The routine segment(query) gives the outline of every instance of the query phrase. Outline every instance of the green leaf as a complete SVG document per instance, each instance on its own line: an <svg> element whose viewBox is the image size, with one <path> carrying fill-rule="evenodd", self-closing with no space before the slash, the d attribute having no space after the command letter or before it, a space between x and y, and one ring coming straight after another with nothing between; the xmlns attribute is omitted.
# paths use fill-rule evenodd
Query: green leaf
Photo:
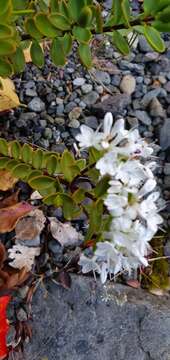
<svg viewBox="0 0 170 360"><path fill-rule="evenodd" d="M156 12L156 6L157 8L156 4L156 0L144 0L143 6L145 14L148 15L152 14L155 9Z"/></svg>
<svg viewBox="0 0 170 360"><path fill-rule="evenodd" d="M49 206L54 205L54 203L57 203L57 198L58 194L56 192L54 193L44 197L43 199L43 203ZM61 204L62 202L60 198ZM61 205L57 206L58 207Z"/></svg>
<svg viewBox="0 0 170 360"><path fill-rule="evenodd" d="M13 141L9 144L10 146L10 152L12 157L16 160L18 160L20 158L21 150L21 146L19 142L17 141Z"/></svg>
<svg viewBox="0 0 170 360"><path fill-rule="evenodd" d="M165 46L164 42L161 37L160 33L154 28L150 26L145 26L144 34L149 44L150 44L153 49L159 52L164 52L165 50Z"/></svg>
<svg viewBox="0 0 170 360"><path fill-rule="evenodd" d="M55 38L52 43L50 52L53 63L57 66L64 66L66 62L65 53L63 47L62 42L59 38Z"/></svg>
<svg viewBox="0 0 170 360"><path fill-rule="evenodd" d="M29 181L33 179L34 178L38 177L42 175L42 172L39 170L32 170L28 175L27 181Z"/></svg>
<svg viewBox="0 0 170 360"><path fill-rule="evenodd" d="M8 61L1 59L0 60L0 76L5 78L11 76L13 72L13 69L11 65Z"/></svg>
<svg viewBox="0 0 170 360"><path fill-rule="evenodd" d="M18 47L16 50L15 54L13 54L11 58L13 65L14 71L15 73L19 73L24 71L25 63L25 59L23 51L21 47Z"/></svg>
<svg viewBox="0 0 170 360"><path fill-rule="evenodd" d="M170 23L165 23L164 21L164 23L157 20L153 22L152 25L154 28L161 32L170 32Z"/></svg>
<svg viewBox="0 0 170 360"><path fill-rule="evenodd" d="M105 195L106 195L107 191L109 187L109 184L110 176L106 176L108 175L104 176L103 176L96 185L95 190L94 188L94 192L97 198L101 197Z"/></svg>
<svg viewBox="0 0 170 360"><path fill-rule="evenodd" d="M4 40L0 39L0 56L4 56L9 55L15 52L16 48L16 44L13 41L9 40Z"/></svg>
<svg viewBox="0 0 170 360"><path fill-rule="evenodd" d="M60 194L60 196L62 200L62 205L64 218L67 220L71 220L75 218L80 214L81 210L77 205L75 201L68 195L64 194Z"/></svg>
<svg viewBox="0 0 170 360"><path fill-rule="evenodd" d="M95 202L93 202L90 209L89 220L89 226L88 231L85 238L86 241L91 239L93 235L97 234L100 231L102 223L103 209L103 201L100 199Z"/></svg>
<svg viewBox="0 0 170 360"><path fill-rule="evenodd" d="M121 0L121 5L122 13L125 23L128 26L126 27L131 27L130 22L130 14L131 16L130 5L129 0Z"/></svg>
<svg viewBox="0 0 170 360"><path fill-rule="evenodd" d="M78 50L80 58L83 64L88 68L90 68L92 65L92 59L91 52L90 48L88 44L80 44Z"/></svg>
<svg viewBox="0 0 170 360"><path fill-rule="evenodd" d="M82 27L87 27L91 26L93 16L91 8L87 6L85 6L82 10L78 19L78 24Z"/></svg>
<svg viewBox="0 0 170 360"><path fill-rule="evenodd" d="M99 150L95 149L94 147L90 147L89 150L89 165L94 164L102 157L103 153Z"/></svg>
<svg viewBox="0 0 170 360"><path fill-rule="evenodd" d="M128 55L130 51L128 43L126 39L121 35L119 31L114 31L113 34L113 42L117 49L124 55Z"/></svg>
<svg viewBox="0 0 170 360"><path fill-rule="evenodd" d="M30 186L34 189L39 190L37 191L47 189L54 186L55 184L55 180L50 177L43 175L39 176L33 178L28 182Z"/></svg>
<svg viewBox="0 0 170 360"><path fill-rule="evenodd" d="M7 162L8 164L9 158L8 157L1 157L0 160L0 169L5 169L6 167Z"/></svg>
<svg viewBox="0 0 170 360"><path fill-rule="evenodd" d="M81 172L86 166L86 160L84 159L78 159L80 160L76 160L76 166L78 166Z"/></svg>
<svg viewBox="0 0 170 360"><path fill-rule="evenodd" d="M42 34L41 33L37 28L35 24L35 22L33 18L28 18L25 20L25 24L24 22L26 32L34 39L40 40L42 38Z"/></svg>
<svg viewBox="0 0 170 360"><path fill-rule="evenodd" d="M23 164L19 164L17 165L12 169L12 173L14 176L23 180L28 177L29 173L31 169L29 165Z"/></svg>
<svg viewBox="0 0 170 360"><path fill-rule="evenodd" d="M59 12L59 0L50 0L50 9L51 13Z"/></svg>
<svg viewBox="0 0 170 360"><path fill-rule="evenodd" d="M6 165L6 169L8 170L12 170L17 164L18 166L18 161L13 159L11 160L9 160Z"/></svg>
<svg viewBox="0 0 170 360"><path fill-rule="evenodd" d="M37 66L41 68L42 67L44 66L44 54L42 49L38 42L39 41L34 40L31 45L30 52L33 63Z"/></svg>
<svg viewBox="0 0 170 360"><path fill-rule="evenodd" d="M77 22L80 16L81 11L85 5L86 5L85 0L78 0L80 1L74 0L69 0L68 3L68 7L69 13L72 19L76 21Z"/></svg>
<svg viewBox="0 0 170 360"><path fill-rule="evenodd" d="M102 12L100 4L97 4L95 10L96 27L96 32L98 33L102 33L103 31L103 21Z"/></svg>
<svg viewBox="0 0 170 360"><path fill-rule="evenodd" d="M61 171L60 167L60 163L58 157L54 155L52 155L48 158L47 163L47 165L46 165L48 173L50 174L48 175L54 175L52 174L60 173Z"/></svg>
<svg viewBox="0 0 170 360"><path fill-rule="evenodd" d="M77 40L81 43L87 43L89 42L91 38L91 34L90 30L83 28L79 26L74 26L72 31L75 38Z"/></svg>
<svg viewBox="0 0 170 360"><path fill-rule="evenodd" d="M57 30L51 23L48 18L46 14L42 13L38 13L40 14L37 14L35 18L34 17L36 27L37 27L40 32L41 33L49 38L54 38L58 35L58 31Z"/></svg>
<svg viewBox="0 0 170 360"><path fill-rule="evenodd" d="M0 14L3 14L1 15L5 14L5 13L8 9L8 8L11 4L11 0L1 0L0 3Z"/></svg>
<svg viewBox="0 0 170 360"><path fill-rule="evenodd" d="M76 190L72 195L72 199L73 199L75 203L80 204L85 198L85 190L82 188L80 188Z"/></svg>
<svg viewBox="0 0 170 360"><path fill-rule="evenodd" d="M50 14L49 19L53 26L60 30L65 31L65 30L69 30L71 27L70 23L69 22L66 17L65 17L62 15L58 13L55 13L51 15Z"/></svg>
<svg viewBox="0 0 170 360"><path fill-rule="evenodd" d="M68 55L70 52L72 48L72 37L70 33L67 34L67 33L61 38L63 50L65 55Z"/></svg>
<svg viewBox="0 0 170 360"><path fill-rule="evenodd" d="M156 15L156 19L159 21L167 23L170 23L170 5L168 6L160 12L157 14Z"/></svg>
<svg viewBox="0 0 170 360"><path fill-rule="evenodd" d="M76 163L74 158L72 154L67 150L65 150L62 156L60 164L61 164L61 170L63 174L65 179L69 182L71 182L74 178L80 171L78 166L75 165Z"/></svg>
<svg viewBox="0 0 170 360"><path fill-rule="evenodd" d="M32 163L32 157L33 151L31 147L27 144L24 144L22 148L21 153L22 160L26 163Z"/></svg>
<svg viewBox="0 0 170 360"><path fill-rule="evenodd" d="M13 28L4 24L0 24L0 39L3 39L11 37L13 34Z"/></svg>
<svg viewBox="0 0 170 360"><path fill-rule="evenodd" d="M32 156L32 166L36 169L40 169L42 168L43 152L41 149L37 149L36 151L33 151Z"/></svg>
<svg viewBox="0 0 170 360"><path fill-rule="evenodd" d="M0 154L7 156L9 155L8 152L8 144L6 140L2 138L0 138Z"/></svg>

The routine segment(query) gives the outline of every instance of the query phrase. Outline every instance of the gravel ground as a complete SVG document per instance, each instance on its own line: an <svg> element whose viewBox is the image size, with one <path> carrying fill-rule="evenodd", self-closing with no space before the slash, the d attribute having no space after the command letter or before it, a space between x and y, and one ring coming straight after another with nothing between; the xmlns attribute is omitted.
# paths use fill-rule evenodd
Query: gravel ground
<svg viewBox="0 0 170 360"><path fill-rule="evenodd" d="M0 135L10 139L16 138L23 142L27 142L55 151L62 152L66 147L72 148L76 136L82 123L96 129L103 119L104 114L108 111L112 112L115 119L122 116L126 119L127 127L138 127L141 135L147 138L149 142L155 142L155 153L159 158L159 166L157 170L158 180L158 185L162 190L164 199L168 202L170 198L170 155L169 151L170 145L170 37L165 33L164 37L167 49L164 54L156 54L146 42L144 38L140 37L137 45L128 57L122 57L109 43L99 36L93 41L94 68L87 72L80 63L76 54L76 48L71 55L65 68L56 68L51 62L47 55L45 67L41 70L28 63L22 76L14 79L19 98L27 107L22 107L0 117ZM164 213L166 224L170 225L169 204ZM106 15L112 1L108 0L105 3L106 8L104 12ZM139 5L139 1L134 0L133 5L135 12Z"/></svg>

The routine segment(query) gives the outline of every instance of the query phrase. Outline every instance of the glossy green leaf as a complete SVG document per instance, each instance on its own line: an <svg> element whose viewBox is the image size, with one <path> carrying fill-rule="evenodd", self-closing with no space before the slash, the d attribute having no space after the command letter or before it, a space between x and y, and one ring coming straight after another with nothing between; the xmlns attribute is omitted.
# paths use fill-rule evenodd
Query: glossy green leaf
<svg viewBox="0 0 170 360"><path fill-rule="evenodd" d="M60 194L60 196L62 200L63 203L62 206L64 218L67 220L71 220L75 218L80 214L81 210L77 205L75 201L68 195L64 194Z"/></svg>
<svg viewBox="0 0 170 360"><path fill-rule="evenodd" d="M86 166L86 160L84 159L78 159L80 160L76 160L76 166L78 166L81 172Z"/></svg>
<svg viewBox="0 0 170 360"><path fill-rule="evenodd" d="M33 151L31 147L32 146L27 145L29 144L24 144L22 148L21 153L22 160L26 163L32 163L32 155Z"/></svg>
<svg viewBox="0 0 170 360"><path fill-rule="evenodd" d="M0 157L0 169L5 169L6 167L7 162L8 164L9 158L7 157Z"/></svg>
<svg viewBox="0 0 170 360"><path fill-rule="evenodd" d="M98 33L102 33L103 31L103 24L104 26L103 21L102 10L100 4L97 4L95 10L96 27L96 32Z"/></svg>
<svg viewBox="0 0 170 360"><path fill-rule="evenodd" d="M113 34L113 42L117 49L124 55L128 55L130 51L128 43L126 39L121 35L119 31L114 31Z"/></svg>
<svg viewBox="0 0 170 360"><path fill-rule="evenodd" d="M37 170L32 170L28 175L27 181L33 180L32 179L37 177L43 175L42 172L43 171Z"/></svg>
<svg viewBox="0 0 170 360"><path fill-rule="evenodd" d="M29 181L29 185L34 189L39 190L37 191L47 189L54 186L55 184L55 180L50 177L43 175L42 176L38 176L33 178L30 180Z"/></svg>
<svg viewBox="0 0 170 360"><path fill-rule="evenodd" d="M47 165L46 165L48 173L50 174L48 175L54 175L52 174L60 173L60 163L58 157L54 155L51 155L47 160Z"/></svg>
<svg viewBox="0 0 170 360"><path fill-rule="evenodd" d="M100 199L95 202L93 202L90 208L89 221L89 226L88 231L85 238L86 240L86 241L91 239L93 235L96 235L100 230L102 225L103 207L103 201Z"/></svg>
<svg viewBox="0 0 170 360"><path fill-rule="evenodd" d="M170 5L168 6L160 12L157 14L156 19L159 21L167 23L170 23Z"/></svg>
<svg viewBox="0 0 170 360"><path fill-rule="evenodd" d="M37 149L36 151L33 151L32 156L32 166L36 169L40 169L42 168L43 152L41 149Z"/></svg>
<svg viewBox="0 0 170 360"><path fill-rule="evenodd" d="M90 30L83 28L79 26L74 26L72 32L76 40L77 40L82 43L87 43L89 42L91 38L91 34Z"/></svg>
<svg viewBox="0 0 170 360"><path fill-rule="evenodd" d="M59 0L50 0L50 12L52 13L59 12Z"/></svg>
<svg viewBox="0 0 170 360"><path fill-rule="evenodd" d="M106 195L108 189L110 185L109 184L110 176L106 176L108 175L104 176L103 176L96 185L95 190L94 188L94 192L97 198L101 197L105 195Z"/></svg>
<svg viewBox="0 0 170 360"><path fill-rule="evenodd" d="M69 21L62 15L58 13L54 13L49 16L49 19L53 26L60 30L65 31L65 30L69 30L71 27Z"/></svg>
<svg viewBox="0 0 170 360"><path fill-rule="evenodd" d="M79 55L82 62L87 68L90 68L92 65L92 57L90 48L88 44L80 44L78 50Z"/></svg>
<svg viewBox="0 0 170 360"><path fill-rule="evenodd" d="M86 4L85 0L78 0L80 1L74 0L69 0L68 3L68 8L71 18L77 22L80 16L80 14L83 8Z"/></svg>
<svg viewBox="0 0 170 360"><path fill-rule="evenodd" d="M39 43L37 42L39 41L34 40L31 45L30 52L32 60L32 61L36 66L41 68L42 67L44 66L44 53Z"/></svg>
<svg viewBox="0 0 170 360"><path fill-rule="evenodd" d="M66 62L65 53L63 47L62 42L59 38L55 38L52 43L50 51L52 60L56 66L64 66Z"/></svg>
<svg viewBox="0 0 170 360"><path fill-rule="evenodd" d="M9 160L6 164L6 168L7 170L11 170L11 172L13 168L17 165L18 165L18 161L13 159L11 160Z"/></svg>
<svg viewBox="0 0 170 360"><path fill-rule="evenodd" d="M54 202L56 205L57 201L57 197L58 195L57 193L53 193L53 194L48 195L43 198L43 203L49 206L52 205L54 205ZM61 204L62 204L61 198L60 200ZM58 207L61 205L56 206Z"/></svg>
<svg viewBox="0 0 170 360"><path fill-rule="evenodd" d="M9 155L8 152L8 144L6 140L2 138L0 138L0 154L7 156Z"/></svg>
<svg viewBox="0 0 170 360"><path fill-rule="evenodd" d="M161 32L170 32L170 23L168 23L164 22L164 23L160 21L157 20L153 22L152 25L154 28Z"/></svg>
<svg viewBox="0 0 170 360"><path fill-rule="evenodd" d="M93 15L92 12L91 8L87 6L85 6L82 10L78 19L78 24L82 27L87 27L91 26L92 20Z"/></svg>
<svg viewBox="0 0 170 360"><path fill-rule="evenodd" d="M35 18L34 17L35 24L39 31L44 35L50 38L54 38L58 35L58 31L57 30L51 23L46 14L42 13L38 13L40 14L37 14Z"/></svg>
<svg viewBox="0 0 170 360"><path fill-rule="evenodd" d="M18 160L20 158L21 152L21 146L19 142L17 141L12 141L10 144L10 152L12 157L16 160Z"/></svg>
<svg viewBox="0 0 170 360"><path fill-rule="evenodd" d="M29 173L31 169L29 165L23 164L20 164L16 165L14 168L13 166L12 173L14 176L23 180L28 177Z"/></svg>
<svg viewBox="0 0 170 360"><path fill-rule="evenodd" d="M42 34L37 28L35 24L35 22L33 18L28 18L25 20L25 24L24 22L26 32L31 35L32 38L35 39L40 40L42 38Z"/></svg>
<svg viewBox="0 0 170 360"><path fill-rule="evenodd" d="M12 55L11 59L13 64L14 71L15 73L19 73L24 71L25 63L25 59L23 51L21 47L19 47L15 50L17 51Z"/></svg>
<svg viewBox="0 0 170 360"><path fill-rule="evenodd" d="M3 14L1 15L5 14L8 9L8 8L11 4L11 0L1 0L0 3L0 14Z"/></svg>
<svg viewBox="0 0 170 360"><path fill-rule="evenodd" d="M67 34L67 33L62 37L61 41L62 43L62 47L65 55L68 55L70 52L72 48L72 37L70 33Z"/></svg>
<svg viewBox="0 0 170 360"><path fill-rule="evenodd" d="M165 50L165 45L163 39L161 37L159 32L154 28L150 26L145 26L145 29L144 34L147 40L153 49L159 52L164 52Z"/></svg>
<svg viewBox="0 0 170 360"><path fill-rule="evenodd" d="M11 37L13 34L13 28L4 24L0 24L0 39L3 39Z"/></svg>
<svg viewBox="0 0 170 360"><path fill-rule="evenodd" d="M0 39L0 56L10 55L10 54L14 53L16 49L16 45L15 42L14 42L10 40L9 39L5 40Z"/></svg>
<svg viewBox="0 0 170 360"><path fill-rule="evenodd" d="M10 63L9 62L2 59L0 59L0 76L5 78L11 76L13 72L13 69Z"/></svg>
<svg viewBox="0 0 170 360"><path fill-rule="evenodd" d="M74 203L80 204L85 198L85 190L82 188L77 189L72 195L72 199L76 202Z"/></svg>

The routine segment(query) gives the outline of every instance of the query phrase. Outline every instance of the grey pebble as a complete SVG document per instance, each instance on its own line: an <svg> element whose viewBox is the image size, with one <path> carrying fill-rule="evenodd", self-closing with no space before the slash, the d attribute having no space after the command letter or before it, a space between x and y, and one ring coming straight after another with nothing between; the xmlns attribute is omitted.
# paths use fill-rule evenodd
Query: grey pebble
<svg viewBox="0 0 170 360"><path fill-rule="evenodd" d="M37 113L44 111L45 109L45 103L38 97L36 97L32 99L28 104L28 109L29 109L35 112L39 112Z"/></svg>

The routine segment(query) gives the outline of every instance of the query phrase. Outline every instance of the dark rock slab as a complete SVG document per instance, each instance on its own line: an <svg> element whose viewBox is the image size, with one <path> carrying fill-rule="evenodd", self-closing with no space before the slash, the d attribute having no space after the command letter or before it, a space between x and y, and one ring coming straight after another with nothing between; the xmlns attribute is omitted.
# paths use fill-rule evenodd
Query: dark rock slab
<svg viewBox="0 0 170 360"><path fill-rule="evenodd" d="M100 116L104 116L107 112L111 112L114 115L122 114L123 110L131 103L131 98L129 95L125 94L116 94L112 96L109 96L107 99L92 106L92 111L94 111L94 113Z"/></svg>
<svg viewBox="0 0 170 360"><path fill-rule="evenodd" d="M170 359L170 302L169 298L159 298L149 294L142 290L137 290L121 285L110 283L104 286L90 278L78 276L73 276L72 286L70 290L52 286L49 290L48 297L45 296L43 288L39 288L35 296L33 306L33 338L31 343L26 346L25 353L25 360L41 360L45 359L52 360L166 360Z"/></svg>
<svg viewBox="0 0 170 360"><path fill-rule="evenodd" d="M167 118L164 122L164 123L160 130L160 143L162 150L165 150L169 148L170 146L170 118Z"/></svg>

